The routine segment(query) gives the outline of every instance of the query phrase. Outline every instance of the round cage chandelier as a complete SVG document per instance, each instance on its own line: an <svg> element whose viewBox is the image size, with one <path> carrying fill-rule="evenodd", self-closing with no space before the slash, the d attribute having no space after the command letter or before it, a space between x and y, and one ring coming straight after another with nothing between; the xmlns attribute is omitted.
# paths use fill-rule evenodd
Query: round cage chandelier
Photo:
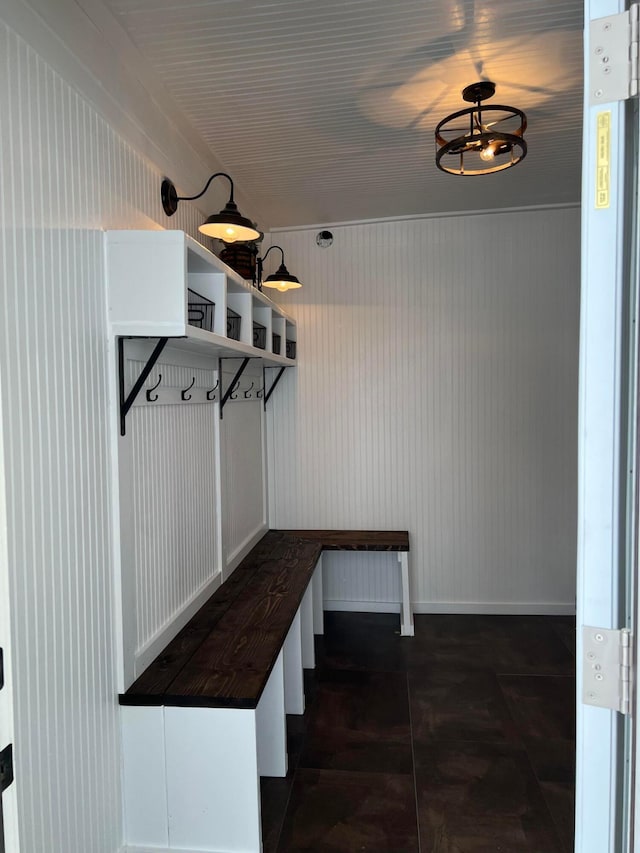
<svg viewBox="0 0 640 853"><path fill-rule="evenodd" d="M463 88L462 96L464 100L475 105L449 115L440 122L435 129L436 163L439 169L451 174L464 176L489 174L511 168L523 160L527 152L527 145L524 136L527 125L526 115L520 109L499 105L482 105L495 94L495 84L490 81L481 81Z"/></svg>

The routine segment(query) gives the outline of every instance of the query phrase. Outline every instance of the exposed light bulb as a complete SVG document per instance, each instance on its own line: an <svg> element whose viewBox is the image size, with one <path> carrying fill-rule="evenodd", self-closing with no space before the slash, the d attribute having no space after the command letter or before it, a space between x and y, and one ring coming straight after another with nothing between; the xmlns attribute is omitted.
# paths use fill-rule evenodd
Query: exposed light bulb
<svg viewBox="0 0 640 853"><path fill-rule="evenodd" d="M495 156L495 150L492 145L488 145L480 151L480 157L483 161L488 162L492 161Z"/></svg>

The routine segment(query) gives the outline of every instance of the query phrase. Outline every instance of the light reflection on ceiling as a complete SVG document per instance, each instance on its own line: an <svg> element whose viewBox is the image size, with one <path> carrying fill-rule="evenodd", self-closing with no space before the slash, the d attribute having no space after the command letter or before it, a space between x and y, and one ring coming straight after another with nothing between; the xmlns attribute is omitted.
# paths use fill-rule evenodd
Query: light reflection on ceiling
<svg viewBox="0 0 640 853"><path fill-rule="evenodd" d="M254 200L266 227L333 222L456 211L579 202L582 104L582 1L576 0L277 0L104 0L171 97L186 115L246 197ZM482 78L498 84L493 102L518 107L527 113L529 155L517 169L471 180L446 175L435 167L433 129L442 117L463 107L461 89Z"/></svg>

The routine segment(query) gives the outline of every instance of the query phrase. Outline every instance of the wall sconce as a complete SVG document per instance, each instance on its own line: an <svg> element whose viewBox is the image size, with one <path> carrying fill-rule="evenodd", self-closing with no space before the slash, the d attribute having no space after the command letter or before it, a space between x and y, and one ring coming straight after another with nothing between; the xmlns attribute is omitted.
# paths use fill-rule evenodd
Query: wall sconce
<svg viewBox="0 0 640 853"><path fill-rule="evenodd" d="M462 93L463 99L476 105L449 115L438 124L435 130L436 150L436 164L441 170L451 174L464 176L489 174L511 168L523 160L527 152L527 145L523 137L528 124L524 112L514 107L497 105L483 106L482 102L493 96L495 92L495 84L490 81L480 81L465 88Z"/></svg>
<svg viewBox="0 0 640 853"><path fill-rule="evenodd" d="M261 234L249 219L241 215L234 201L234 186L231 177L225 173L215 173L210 177L202 191L197 195L190 197L178 197L176 189L172 181L166 178L162 180L161 191L162 205L165 213L169 218L176 212L179 201L185 200L189 201L198 199L205 193L214 179L221 176L227 178L231 185L230 198L221 213L210 215L205 222L199 226L199 231L207 236L222 240L227 243L251 241L261 238Z"/></svg>
<svg viewBox="0 0 640 853"><path fill-rule="evenodd" d="M277 289L281 292L302 287L302 285L296 276L289 273L284 263L284 254L281 246L273 245L266 252L263 257L258 257L256 262L257 266L257 279L258 289L262 290L263 286ZM263 283L262 278L263 264L269 253L274 249L278 249L281 253L281 263L277 271L266 278Z"/></svg>

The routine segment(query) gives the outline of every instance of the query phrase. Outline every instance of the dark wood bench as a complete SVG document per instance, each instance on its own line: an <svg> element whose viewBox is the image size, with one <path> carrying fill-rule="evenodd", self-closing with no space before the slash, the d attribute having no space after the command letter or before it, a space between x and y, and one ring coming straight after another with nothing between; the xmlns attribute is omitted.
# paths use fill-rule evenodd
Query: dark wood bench
<svg viewBox="0 0 640 853"><path fill-rule="evenodd" d="M271 530L263 537L216 592L119 699L121 705L124 766L125 839L128 846L224 851L229 850L261 850L259 777L287 775L286 714L304 712L303 667L314 666L313 635L322 631L322 590L321 557L323 550L397 551L403 577L402 633L413 633L408 590L408 532L384 531Z"/></svg>
<svg viewBox="0 0 640 853"><path fill-rule="evenodd" d="M374 551L409 552L409 531L339 530L301 530L296 529L278 531L298 538L319 543L323 550Z"/></svg>
<svg viewBox="0 0 640 853"><path fill-rule="evenodd" d="M163 705L193 707L223 707L256 708L273 667L309 584L321 553L321 544L278 531L269 531L240 564L229 578L211 597L165 649L120 698L122 705Z"/></svg>
<svg viewBox="0 0 640 853"><path fill-rule="evenodd" d="M224 583L145 671L119 699L122 705L157 705L255 708L323 550L390 551L404 554L409 551L409 533L402 531L270 530Z"/></svg>
<svg viewBox="0 0 640 853"><path fill-rule="evenodd" d="M414 636L414 623L411 605L410 580L408 557L410 548L408 531L333 530L300 530L281 531L296 537L321 544L323 551L383 551L396 552L400 566L400 573L402 596L401 602L400 627L402 636ZM321 583L321 573L316 574L316 601L322 598ZM322 617L317 614L316 620Z"/></svg>

